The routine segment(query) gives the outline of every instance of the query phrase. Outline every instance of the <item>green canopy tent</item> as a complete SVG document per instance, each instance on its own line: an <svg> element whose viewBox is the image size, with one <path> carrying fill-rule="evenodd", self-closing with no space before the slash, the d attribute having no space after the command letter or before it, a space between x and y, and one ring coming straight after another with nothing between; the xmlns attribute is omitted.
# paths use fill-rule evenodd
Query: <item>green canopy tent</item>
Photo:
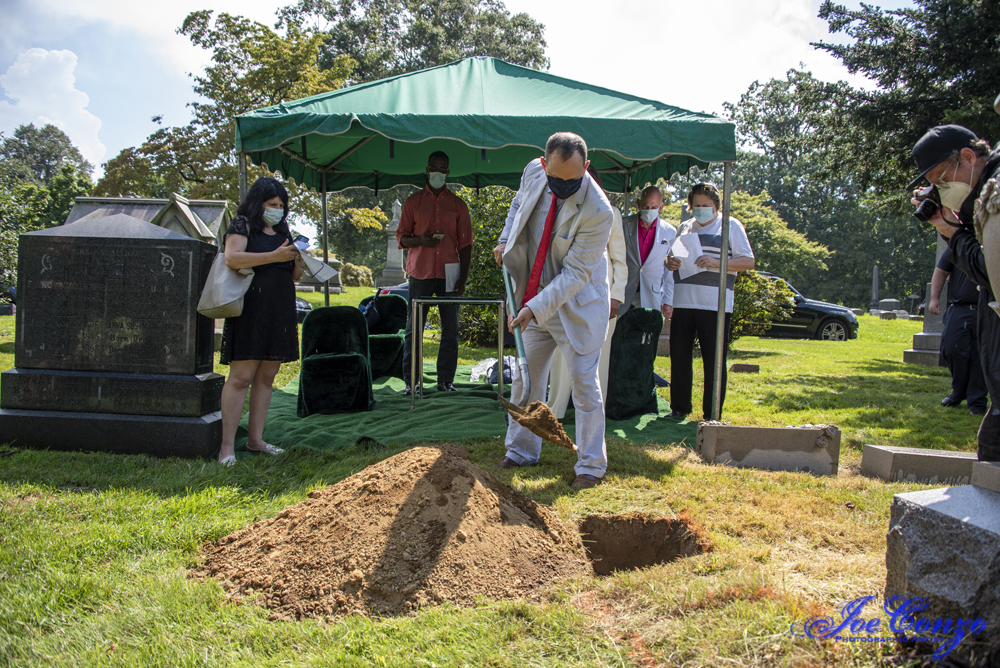
<svg viewBox="0 0 1000 668"><path fill-rule="evenodd" d="M725 163L724 220L728 220L730 171L736 152L734 125L715 116L694 112L485 57L473 57L440 66L255 110L237 117L235 143L240 165L240 196L245 195L247 159L323 193L323 259L327 258L326 193L361 186L377 190L403 184L423 187L428 154L441 149L450 157L450 182L477 188L496 184L516 189L524 166L542 153L547 137L558 131L574 131L587 141L593 166L601 173L605 190L629 193L632 187L712 162ZM720 294L720 313L724 311L725 289ZM728 225L723 226L724 241L728 239Z"/></svg>

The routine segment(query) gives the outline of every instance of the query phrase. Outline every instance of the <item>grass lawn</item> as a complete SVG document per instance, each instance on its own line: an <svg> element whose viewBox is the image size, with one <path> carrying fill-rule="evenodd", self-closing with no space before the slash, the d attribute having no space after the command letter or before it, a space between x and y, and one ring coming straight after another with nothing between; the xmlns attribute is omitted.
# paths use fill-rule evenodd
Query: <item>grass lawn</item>
<svg viewBox="0 0 1000 668"><path fill-rule="evenodd" d="M354 447L328 454L293 450L279 458L257 457L225 471L210 461L39 451L0 456L0 665L7 666L529 666L869 666L878 663L882 646L801 640L791 637L789 627L862 595L878 596L867 616L876 616L885 580L885 538L892 494L928 487L903 483L888 484L859 476L860 448L865 442L974 451L979 420L964 409L943 409L937 404L950 388L946 371L901 363L919 323L863 318L859 340L844 343L747 339L737 341L729 360L761 364L761 374L731 374L724 420L736 424L778 425L834 422L844 431L840 476L834 478L707 466L678 444L633 445L609 439L610 472L603 486L578 493L569 489L573 459L569 452L548 446L538 467L499 473L500 479L572 520L596 512L686 513L706 530L715 548L706 554L646 570L558 583L531 599L505 602L484 601L474 608L433 607L405 617L380 620L354 616L335 624L269 622L263 608L230 602L220 584L189 579L188 570L198 563L200 545L304 499L310 490L329 485L403 448L373 452ZM502 458L502 440L488 438L460 442L484 468ZM0 365L13 366L13 318L0 318ZM370 289L353 288L330 303L356 304ZM460 349L463 364L491 355L489 350ZM278 379L280 384L296 376L298 364L289 364ZM427 332L426 355L435 355L434 332ZM668 361L658 360L657 371L669 378Z"/></svg>

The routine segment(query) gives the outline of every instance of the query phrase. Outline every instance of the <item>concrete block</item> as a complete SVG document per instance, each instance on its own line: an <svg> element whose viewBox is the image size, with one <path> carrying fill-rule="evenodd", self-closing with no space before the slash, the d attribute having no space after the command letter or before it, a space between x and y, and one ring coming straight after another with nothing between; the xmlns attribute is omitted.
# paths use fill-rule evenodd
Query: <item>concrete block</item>
<svg viewBox="0 0 1000 668"><path fill-rule="evenodd" d="M904 351L903 363L909 363L932 367L945 365L941 360L939 351L935 350L924 350L911 349Z"/></svg>
<svg viewBox="0 0 1000 668"><path fill-rule="evenodd" d="M865 444L861 467L861 474L892 482L918 482L936 484L961 485L968 484L972 476L973 466L977 460L977 453L947 451L922 448L900 447Z"/></svg>
<svg viewBox="0 0 1000 668"><path fill-rule="evenodd" d="M727 425L720 423L699 423L697 441L698 452L706 462L776 471L807 471L815 475L838 475L841 433L835 425L806 425L799 427L777 428Z"/></svg>
<svg viewBox="0 0 1000 668"><path fill-rule="evenodd" d="M670 338L669 333L661 333L661 334L658 340L657 357L669 357L670 353Z"/></svg>
<svg viewBox="0 0 1000 668"><path fill-rule="evenodd" d="M880 319L884 320L888 320L897 319L897 314L892 311L881 311L879 315Z"/></svg>
<svg viewBox="0 0 1000 668"><path fill-rule="evenodd" d="M932 625L939 618L955 620L984 620L985 630L966 637L947 658L966 659L954 665L1000 665L1000 558L1000 493L969 485L934 489L895 495L892 503L886 555L887 576L885 594L887 600L894 596L926 598L927 607L914 615ZM975 651L978 656L970 657L970 651Z"/></svg>
<svg viewBox="0 0 1000 668"><path fill-rule="evenodd" d="M729 373L760 373L760 366L755 364L748 364L734 363L729 369Z"/></svg>
<svg viewBox="0 0 1000 668"><path fill-rule="evenodd" d="M977 461L974 465L971 480L971 484L977 487L1000 493L1000 462L981 462Z"/></svg>

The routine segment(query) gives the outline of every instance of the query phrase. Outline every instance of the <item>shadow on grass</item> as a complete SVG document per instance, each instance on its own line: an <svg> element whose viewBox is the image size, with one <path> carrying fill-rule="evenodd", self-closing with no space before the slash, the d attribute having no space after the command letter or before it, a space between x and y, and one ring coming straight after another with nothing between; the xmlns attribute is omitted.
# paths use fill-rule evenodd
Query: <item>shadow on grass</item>
<svg viewBox="0 0 1000 668"><path fill-rule="evenodd" d="M29 485L65 492L87 493L123 489L142 490L162 497L187 496L212 487L235 488L246 494L271 499L298 493L304 495L308 490L333 484L378 462L411 448L434 443L382 445L367 440L329 453L298 447L278 456L255 455L241 458L234 467L224 469L213 459L158 458L142 455L115 455L110 453L24 450L4 458L0 481L15 487ZM525 480L546 481L532 486L525 492L537 501L550 503L559 496L578 493L569 487L574 477L575 452L545 443L539 465L514 470ZM609 473L618 476L641 476L657 482L670 475L678 458L668 459L655 456L657 446L632 444L613 438L609 443ZM492 466L505 455L503 438L493 437L454 442L469 451L471 460L506 484L510 484L513 472L492 470Z"/></svg>

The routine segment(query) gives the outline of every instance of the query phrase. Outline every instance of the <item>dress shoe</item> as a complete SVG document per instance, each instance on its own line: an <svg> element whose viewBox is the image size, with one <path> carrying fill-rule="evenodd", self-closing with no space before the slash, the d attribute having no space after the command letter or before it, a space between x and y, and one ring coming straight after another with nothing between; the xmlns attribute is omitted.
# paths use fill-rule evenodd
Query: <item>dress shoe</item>
<svg viewBox="0 0 1000 668"><path fill-rule="evenodd" d="M986 407L969 407L969 411L971 415L981 415L985 414L987 410Z"/></svg>
<svg viewBox="0 0 1000 668"><path fill-rule="evenodd" d="M945 407L957 407L962 403L963 399L954 397L954 395L950 395L941 400L941 405Z"/></svg>
<svg viewBox="0 0 1000 668"><path fill-rule="evenodd" d="M492 468L497 469L511 469L520 467L521 465L516 462L508 457L505 457Z"/></svg>
<svg viewBox="0 0 1000 668"><path fill-rule="evenodd" d="M580 490L592 488L597 486L602 483L602 478L586 474L580 474L575 479L571 485L571 488Z"/></svg>
<svg viewBox="0 0 1000 668"><path fill-rule="evenodd" d="M453 383L447 382L449 383L438 383L436 387L438 391L456 392L457 390Z"/></svg>
<svg viewBox="0 0 1000 668"><path fill-rule="evenodd" d="M673 411L666 416L668 417L673 418L682 417L680 418L686 417L689 413L684 412L680 411Z"/></svg>

